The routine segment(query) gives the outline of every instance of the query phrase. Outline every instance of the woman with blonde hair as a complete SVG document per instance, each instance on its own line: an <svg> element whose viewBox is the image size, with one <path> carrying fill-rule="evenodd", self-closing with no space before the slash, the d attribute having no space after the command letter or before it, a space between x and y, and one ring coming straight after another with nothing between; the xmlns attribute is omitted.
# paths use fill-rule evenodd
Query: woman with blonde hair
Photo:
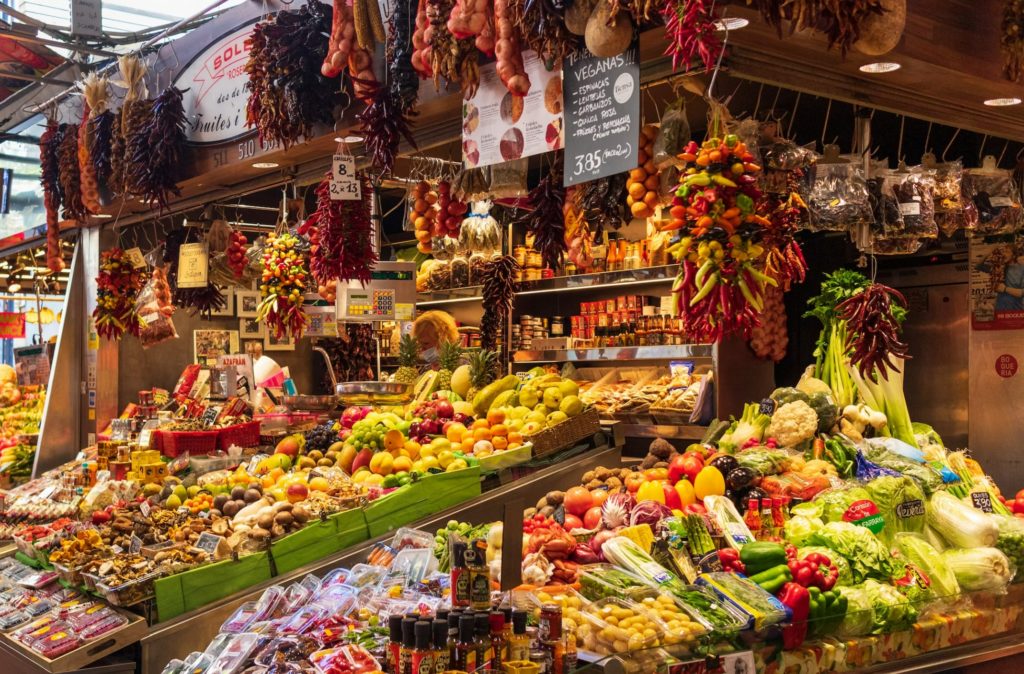
<svg viewBox="0 0 1024 674"><path fill-rule="evenodd" d="M435 363L438 359L438 349L441 343L448 341L457 343L460 339L455 319L445 311L433 310L424 313L416 318L413 324L412 333L418 343L420 351L420 357L428 363Z"/></svg>

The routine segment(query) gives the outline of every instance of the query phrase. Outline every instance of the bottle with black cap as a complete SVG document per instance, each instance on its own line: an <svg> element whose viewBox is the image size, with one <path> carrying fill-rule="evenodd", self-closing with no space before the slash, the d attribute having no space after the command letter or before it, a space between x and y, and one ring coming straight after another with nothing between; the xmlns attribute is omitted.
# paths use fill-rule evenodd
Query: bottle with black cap
<svg viewBox="0 0 1024 674"><path fill-rule="evenodd" d="M388 618L389 638L386 661L386 669L389 674L400 674L400 655L402 644L403 615L399 614L393 614Z"/></svg>
<svg viewBox="0 0 1024 674"><path fill-rule="evenodd" d="M489 618L491 657L491 669L495 671L502 671L502 663L507 661L507 642L505 636L505 614L501 611L494 611L490 613Z"/></svg>
<svg viewBox="0 0 1024 674"><path fill-rule="evenodd" d="M411 656L408 674L434 674L434 652L432 646L432 622L427 620L419 620L414 625L414 645Z"/></svg>
<svg viewBox="0 0 1024 674"><path fill-rule="evenodd" d="M477 612L474 617L474 642L476 650L476 670L491 669L492 651L490 633L490 624L489 613L485 612Z"/></svg>
<svg viewBox="0 0 1024 674"><path fill-rule="evenodd" d="M509 661L528 661L530 658L530 651L531 641L527 631L527 626L528 612L524 610L514 610L512 616L513 635L509 642L509 653L508 657Z"/></svg>
<svg viewBox="0 0 1024 674"><path fill-rule="evenodd" d="M402 620L402 646L400 650L398 674L406 674L409 670L411 662L411 656L412 652L415 647L415 625L418 619L407 614Z"/></svg>
<svg viewBox="0 0 1024 674"><path fill-rule="evenodd" d="M440 674L449 670L450 654L448 642L448 635L449 631L447 619L436 618L432 623L433 642L434 654L434 670L436 674Z"/></svg>
<svg viewBox="0 0 1024 674"><path fill-rule="evenodd" d="M475 618L470 615L461 615L459 618L458 635L455 647L452 653L450 668L454 670L469 672L476 672L476 651L474 641Z"/></svg>

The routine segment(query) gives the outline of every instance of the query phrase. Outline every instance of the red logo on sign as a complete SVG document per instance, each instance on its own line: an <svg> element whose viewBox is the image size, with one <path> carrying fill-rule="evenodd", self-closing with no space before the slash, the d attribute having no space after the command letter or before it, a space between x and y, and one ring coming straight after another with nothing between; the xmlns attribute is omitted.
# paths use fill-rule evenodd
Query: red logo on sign
<svg viewBox="0 0 1024 674"><path fill-rule="evenodd" d="M1013 377L1018 372L1018 362L1016 358L1009 354L1002 354L997 359L995 365L996 372L1000 377L1007 378Z"/></svg>
<svg viewBox="0 0 1024 674"><path fill-rule="evenodd" d="M872 515L878 514L878 509L876 505L873 501L864 499L853 502L843 514L843 520L847 522L856 522Z"/></svg>

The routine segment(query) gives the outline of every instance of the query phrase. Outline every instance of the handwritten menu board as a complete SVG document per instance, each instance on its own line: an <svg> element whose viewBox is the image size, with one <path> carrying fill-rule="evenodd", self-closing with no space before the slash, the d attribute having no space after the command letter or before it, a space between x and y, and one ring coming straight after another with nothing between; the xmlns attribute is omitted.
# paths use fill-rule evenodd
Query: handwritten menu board
<svg viewBox="0 0 1024 674"><path fill-rule="evenodd" d="M636 167L641 119L638 49L635 43L621 55L608 58L597 58L583 48L568 57L563 61L563 80L565 107L565 156L564 185L569 186L624 172Z"/></svg>

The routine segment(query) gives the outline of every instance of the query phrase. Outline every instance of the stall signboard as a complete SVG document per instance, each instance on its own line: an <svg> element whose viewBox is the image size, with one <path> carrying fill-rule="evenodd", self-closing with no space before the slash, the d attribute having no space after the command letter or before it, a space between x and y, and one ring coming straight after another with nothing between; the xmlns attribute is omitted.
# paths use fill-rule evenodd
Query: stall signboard
<svg viewBox="0 0 1024 674"><path fill-rule="evenodd" d="M970 299L971 327L975 330L1003 330L1024 329L1024 245L1013 243L972 243L970 245Z"/></svg>
<svg viewBox="0 0 1024 674"><path fill-rule="evenodd" d="M26 337L26 323L25 314L18 312L0 312L0 338L11 339L17 339Z"/></svg>
<svg viewBox="0 0 1024 674"><path fill-rule="evenodd" d="M636 167L638 163L638 141L640 133L640 78L638 58L638 48L635 44L621 55L608 58L595 57L585 49L578 50L566 58L563 64L563 82L566 116L564 185L568 186L624 172Z"/></svg>
<svg viewBox="0 0 1024 674"><path fill-rule="evenodd" d="M528 50L523 55L524 67L531 84L529 92L525 97L516 96L509 92L497 74L495 62L480 67L480 81L476 94L469 100L463 102L463 161L466 167L478 167L507 162L562 148L564 143L562 83L562 73L559 64L549 70L534 51Z"/></svg>
<svg viewBox="0 0 1024 674"><path fill-rule="evenodd" d="M18 382L23 385L37 385L44 386L48 385L50 376L50 358L45 344L14 348L14 359Z"/></svg>

